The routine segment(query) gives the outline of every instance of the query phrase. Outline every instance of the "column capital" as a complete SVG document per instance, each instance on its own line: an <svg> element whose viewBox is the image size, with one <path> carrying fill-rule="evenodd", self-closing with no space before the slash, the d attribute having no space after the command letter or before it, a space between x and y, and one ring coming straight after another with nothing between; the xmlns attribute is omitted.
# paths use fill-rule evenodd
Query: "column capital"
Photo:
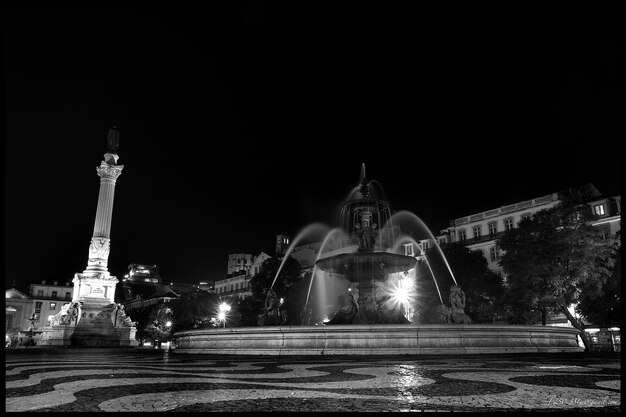
<svg viewBox="0 0 626 417"><path fill-rule="evenodd" d="M98 176L102 179L111 179L114 181L121 175L122 169L125 167L122 165L111 165L102 160L100 166L96 167L97 172Z"/></svg>

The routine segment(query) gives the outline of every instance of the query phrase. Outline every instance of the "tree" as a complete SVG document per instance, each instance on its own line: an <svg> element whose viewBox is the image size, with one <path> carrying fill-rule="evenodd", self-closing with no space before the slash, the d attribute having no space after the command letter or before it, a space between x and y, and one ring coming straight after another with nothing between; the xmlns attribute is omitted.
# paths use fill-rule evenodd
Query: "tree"
<svg viewBox="0 0 626 417"><path fill-rule="evenodd" d="M272 287L272 284L282 261L274 258L267 259L261 266L259 271L250 281L250 285L252 296L247 302L249 306L249 311L256 311L258 315L262 313L267 290L269 288L273 288L279 298L283 298L285 305L284 310L287 314L287 324L299 324L300 314L304 304L308 287L308 281L305 276L301 273L301 267L298 261L292 257L288 257L276 281Z"/></svg>
<svg viewBox="0 0 626 417"><path fill-rule="evenodd" d="M620 324L621 320L621 258L620 254L621 248L621 241L619 231L612 245L612 252L611 257L614 261L612 272L606 281L601 280L586 282L583 286L579 299L578 310L581 315L590 323L601 326L611 326Z"/></svg>
<svg viewBox="0 0 626 417"><path fill-rule="evenodd" d="M489 269L487 261L481 251L474 251L469 249L461 243L451 243L443 246L442 250L451 268L457 283L466 294L466 304L465 313L476 322L491 322L502 313L502 307L498 302L504 291L501 276ZM436 248L427 249L426 255L435 276L444 302L448 304L449 290L454 282L444 261Z"/></svg>
<svg viewBox="0 0 626 417"><path fill-rule="evenodd" d="M173 313L168 304L159 304L154 306L149 315L149 318L147 323L143 330L145 336L159 342L159 347L161 342L166 342L171 340L173 335L172 329L173 319Z"/></svg>
<svg viewBox="0 0 626 417"><path fill-rule="evenodd" d="M173 314L172 327L173 332L203 328L215 327L215 317L217 317L219 304L220 304L219 297L214 293L210 293L199 289L195 289L187 293L183 293L177 300L171 301Z"/></svg>
<svg viewBox="0 0 626 417"><path fill-rule="evenodd" d="M589 295L590 288L598 288L605 284L612 270L613 238L605 239L601 229L591 225L592 213L586 205L564 199L554 207L537 212L534 216L521 221L518 228L514 228L508 231L499 239L498 244L505 253L499 262L507 276L509 297L523 297L524 301L530 303L526 308L537 308L541 311L544 322L547 309L563 312L573 326L579 329L585 348L589 350L583 322L572 315L568 307Z"/></svg>

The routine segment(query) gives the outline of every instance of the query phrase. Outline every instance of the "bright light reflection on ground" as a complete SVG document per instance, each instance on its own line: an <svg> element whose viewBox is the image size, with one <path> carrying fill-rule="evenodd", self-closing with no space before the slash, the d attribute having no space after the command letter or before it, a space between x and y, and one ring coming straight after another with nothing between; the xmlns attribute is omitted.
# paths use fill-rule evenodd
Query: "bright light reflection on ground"
<svg viewBox="0 0 626 417"><path fill-rule="evenodd" d="M391 373L397 378L394 385L400 389L399 393L402 398L413 397L412 392L408 389L424 385L424 377L419 374L418 368L414 365L398 365L393 367L394 371Z"/></svg>

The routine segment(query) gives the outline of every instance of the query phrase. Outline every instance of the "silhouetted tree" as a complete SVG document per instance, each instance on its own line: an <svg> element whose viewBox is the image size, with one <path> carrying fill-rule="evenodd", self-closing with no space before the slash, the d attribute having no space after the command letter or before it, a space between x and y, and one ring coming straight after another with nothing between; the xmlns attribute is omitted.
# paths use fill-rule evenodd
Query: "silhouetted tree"
<svg viewBox="0 0 626 417"><path fill-rule="evenodd" d="M621 322L621 247L620 231L613 242L611 258L615 260L612 271L606 280L591 280L583 284L579 298L578 310L581 316L594 325L605 326L610 326L619 325Z"/></svg>
<svg viewBox="0 0 626 417"><path fill-rule="evenodd" d="M220 302L217 294L197 289L187 293L183 293L181 297L171 302L173 314L173 332L202 328L214 327Z"/></svg>
<svg viewBox="0 0 626 417"><path fill-rule="evenodd" d="M150 313L146 324L143 330L145 336L159 343L172 340L173 332L172 333L173 316L173 312L168 303L155 305L152 309Z"/></svg>
<svg viewBox="0 0 626 417"><path fill-rule="evenodd" d="M585 298L592 288L601 288L611 275L614 238L605 238L600 228L592 226L592 213L587 205L565 200L551 208L537 212L531 217L521 221L518 228L514 228L506 232L498 241L499 247L505 251L500 262L507 276L509 299L525 297L524 301L530 303L527 308L538 308L543 311L544 318L547 309L563 312L573 326L581 330L581 337L587 350L589 349L583 322L572 315L567 307Z"/></svg>

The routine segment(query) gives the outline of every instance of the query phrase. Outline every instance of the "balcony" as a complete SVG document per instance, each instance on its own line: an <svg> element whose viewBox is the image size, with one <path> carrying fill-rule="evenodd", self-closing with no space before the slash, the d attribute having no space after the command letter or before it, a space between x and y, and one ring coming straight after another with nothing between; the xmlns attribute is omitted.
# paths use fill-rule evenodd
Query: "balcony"
<svg viewBox="0 0 626 417"><path fill-rule="evenodd" d="M476 238L464 239L466 240L461 241L464 246L480 243L494 240L498 239L502 236L504 235L505 231L500 231L502 232L497 232L494 234L481 235L480 237Z"/></svg>

